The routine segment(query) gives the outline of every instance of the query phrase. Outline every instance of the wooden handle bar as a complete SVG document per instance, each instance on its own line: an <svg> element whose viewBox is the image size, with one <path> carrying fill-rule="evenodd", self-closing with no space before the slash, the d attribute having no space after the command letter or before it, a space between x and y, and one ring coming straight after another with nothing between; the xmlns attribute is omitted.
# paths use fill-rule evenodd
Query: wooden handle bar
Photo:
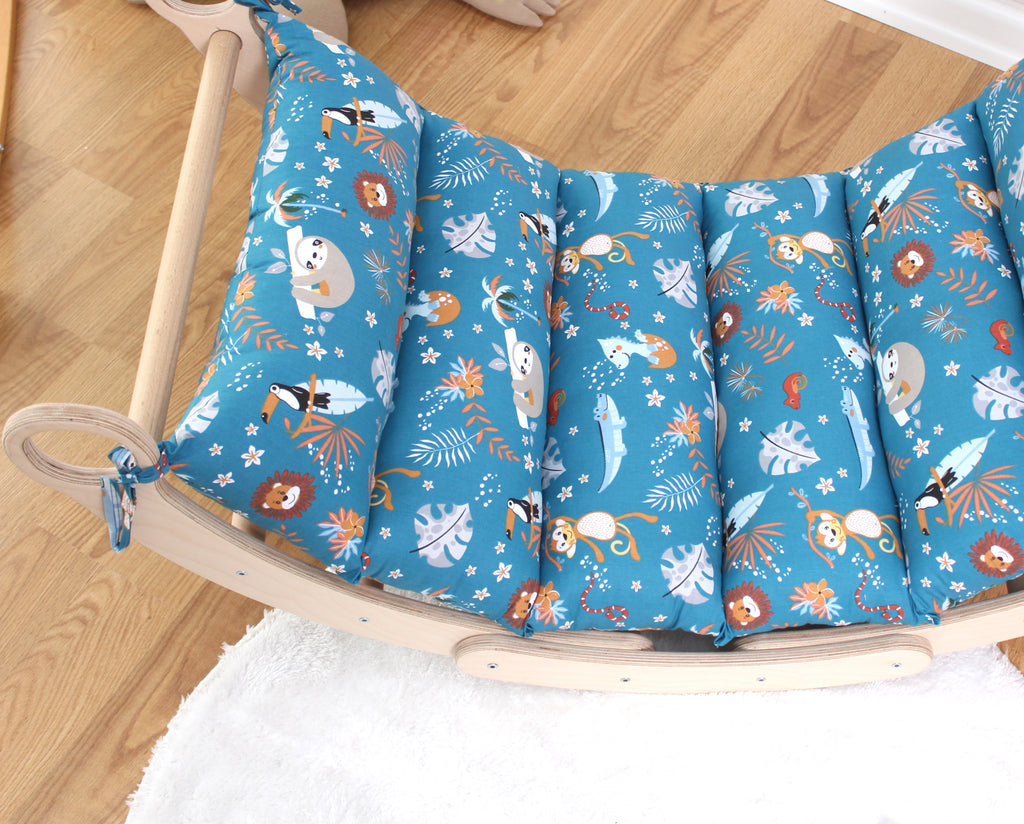
<svg viewBox="0 0 1024 824"><path fill-rule="evenodd" d="M212 34L207 52L160 265L129 412L129 416L136 421L158 441L162 439L173 380L203 229L241 41L234 33L222 30Z"/></svg>

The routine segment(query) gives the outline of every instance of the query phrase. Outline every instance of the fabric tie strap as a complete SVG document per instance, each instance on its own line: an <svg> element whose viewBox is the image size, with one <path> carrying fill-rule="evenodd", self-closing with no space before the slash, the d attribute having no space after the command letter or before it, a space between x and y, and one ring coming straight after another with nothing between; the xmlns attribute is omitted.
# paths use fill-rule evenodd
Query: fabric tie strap
<svg viewBox="0 0 1024 824"><path fill-rule="evenodd" d="M120 553L129 545L131 536L131 527L135 509L137 484L154 482L162 476L168 465L168 457L162 447L159 464L142 469L139 468L131 451L124 447L117 446L108 455L118 472L118 478L104 477L100 479L103 495L104 516L108 525L111 547L115 552Z"/></svg>

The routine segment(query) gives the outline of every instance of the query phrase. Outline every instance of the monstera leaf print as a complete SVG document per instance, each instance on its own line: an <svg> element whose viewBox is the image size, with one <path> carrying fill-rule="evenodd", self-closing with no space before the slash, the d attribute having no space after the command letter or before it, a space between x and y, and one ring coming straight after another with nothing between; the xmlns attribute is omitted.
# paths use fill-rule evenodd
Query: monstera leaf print
<svg viewBox="0 0 1024 824"><path fill-rule="evenodd" d="M714 570L704 544L700 543L690 547L682 546L667 549L661 556L662 563L661 570L668 583L669 593L690 604L700 604L706 602L714 594ZM675 556L677 549L680 553L679 557Z"/></svg>
<svg viewBox="0 0 1024 824"><path fill-rule="evenodd" d="M666 295L685 308L691 308L696 305L697 289L692 266L689 261L681 261L673 259L660 259L654 262L653 272L662 288L661 294Z"/></svg>
<svg viewBox="0 0 1024 824"><path fill-rule="evenodd" d="M183 441L202 433L206 430L217 415L219 410L219 395L216 391L203 398L191 408L174 433L174 441L179 444Z"/></svg>
<svg viewBox="0 0 1024 824"><path fill-rule="evenodd" d="M460 560L468 547L473 533L471 515L468 504L435 505L427 504L418 509L414 521L414 526L417 537L417 547L415 551L431 566L439 568L447 568L453 566L455 561Z"/></svg>
<svg viewBox="0 0 1024 824"><path fill-rule="evenodd" d="M776 475L796 473L821 460L810 442L810 438L802 424L796 421L789 421L781 424L768 434L762 433L762 445L759 456L760 467L767 474Z"/></svg>
<svg viewBox="0 0 1024 824"><path fill-rule="evenodd" d="M556 439L549 437L546 442L544 451L541 462L542 489L547 489L550 483L565 473L566 469L564 465Z"/></svg>
<svg viewBox="0 0 1024 824"><path fill-rule="evenodd" d="M951 118L945 117L915 132L910 141L910 151L915 154L926 155L944 153L954 149L963 147L965 142L958 131L955 123Z"/></svg>
<svg viewBox="0 0 1024 824"><path fill-rule="evenodd" d="M777 201L766 184L759 181L751 181L742 184L730 190L725 203L725 210L730 216L739 217L755 213Z"/></svg>
<svg viewBox="0 0 1024 824"><path fill-rule="evenodd" d="M973 405L976 412L983 417L992 420L1002 420L1021 417L1024 413L1024 388L1019 374L1013 367L995 367L982 378L974 378L976 384L973 399Z"/></svg>
<svg viewBox="0 0 1024 824"><path fill-rule="evenodd" d="M442 231L450 250L460 253L472 258L486 258L494 253L496 246L496 235L487 215L482 213L447 218L442 225Z"/></svg>

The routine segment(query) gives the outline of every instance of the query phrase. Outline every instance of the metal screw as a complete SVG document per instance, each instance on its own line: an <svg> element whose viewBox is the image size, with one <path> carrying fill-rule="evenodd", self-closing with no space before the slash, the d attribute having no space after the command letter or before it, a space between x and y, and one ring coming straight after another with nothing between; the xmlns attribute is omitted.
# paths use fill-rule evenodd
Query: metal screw
<svg viewBox="0 0 1024 824"><path fill-rule="evenodd" d="M494 670L498 669L499 664L495 663L489 663L486 667L490 670Z"/></svg>
<svg viewBox="0 0 1024 824"><path fill-rule="evenodd" d="M626 677L621 677L620 682L624 684L629 683L630 683L631 679L632 678Z"/></svg>
<svg viewBox="0 0 1024 824"><path fill-rule="evenodd" d="M244 577L248 574L247 571L243 570L236 570L236 575L240 577Z"/></svg>
<svg viewBox="0 0 1024 824"><path fill-rule="evenodd" d="M898 669L902 667L902 664L899 662L897 662L892 664L892 668L894 669Z"/></svg>
<svg viewBox="0 0 1024 824"><path fill-rule="evenodd" d="M359 620L360 623L368 623L370 620L366 617L360 617Z"/></svg>

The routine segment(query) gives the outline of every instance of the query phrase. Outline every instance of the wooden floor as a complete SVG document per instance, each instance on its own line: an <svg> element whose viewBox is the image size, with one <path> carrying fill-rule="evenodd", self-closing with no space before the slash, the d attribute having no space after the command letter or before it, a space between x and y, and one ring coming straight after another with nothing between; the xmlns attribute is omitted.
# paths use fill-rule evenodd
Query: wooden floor
<svg viewBox="0 0 1024 824"><path fill-rule="evenodd" d="M545 156L560 166L645 171L689 181L784 175L845 168L880 146L976 96L995 71L817 0L564 0L557 16L538 31L512 28L453 0L351 0L351 40L423 104ZM0 420L29 401L79 401L126 411L135 364L201 60L177 32L148 9L119 0L19 0L16 28L12 105L0 182ZM224 643L233 643L262 616L263 607L207 584L136 545L119 557L108 552L104 526L78 508L26 482L0 459L0 822L123 822L126 797L137 785L151 749L180 703L215 663ZM229 273L245 228L249 177L257 140L258 116L240 99L233 100L171 415L176 420L206 357ZM110 444L53 444L79 463L100 463ZM1009 646L1019 666L1024 660L1020 642Z"/></svg>

